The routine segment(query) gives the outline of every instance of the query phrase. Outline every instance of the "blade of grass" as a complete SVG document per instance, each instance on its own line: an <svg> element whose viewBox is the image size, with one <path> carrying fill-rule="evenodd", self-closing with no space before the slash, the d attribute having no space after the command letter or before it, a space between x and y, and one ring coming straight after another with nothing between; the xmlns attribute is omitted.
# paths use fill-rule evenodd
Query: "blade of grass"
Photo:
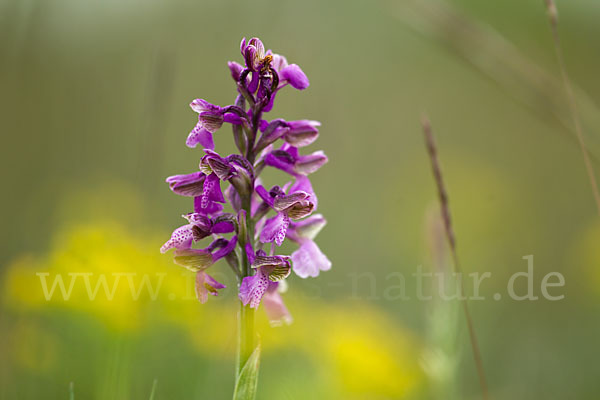
<svg viewBox="0 0 600 400"><path fill-rule="evenodd" d="M427 149L431 164L435 182L436 183L446 238L449 244L455 272L459 279L461 295L460 300L467 324L468 332L482 392L482 399L489 400L489 393L487 384L480 350L468 304L464 291L462 270L457 253L455 236L452 224L449 206L449 200L442 176L440 165L437 155L437 149L429 120L424 116L422 120L422 125Z"/></svg>
<svg viewBox="0 0 600 400"><path fill-rule="evenodd" d="M450 253L447 245L444 226L437 202L428 207L425 217L425 237L428 247L428 253L432 265L431 272L441 274L443 279L432 281L432 294L438 293L430 304L427 322L427 345L422 354L420 364L428 378L432 400L456 400L461 399L458 389L459 385L458 372L459 363L461 358L461 347L458 341L459 335L460 306L457 302L444 300L441 294L445 287L457 287L457 278L448 273L450 266Z"/></svg>
<svg viewBox="0 0 600 400"><path fill-rule="evenodd" d="M566 68L565 58L563 53L558 30L558 16L557 9L553 0L544 0L548 11L548 15L551 27L554 45L558 64L561 76L564 86L571 116L582 155L599 216L600 216L600 192L588 150L584 139L581 121L574 90L572 85L571 80Z"/></svg>
<svg viewBox="0 0 600 400"><path fill-rule="evenodd" d="M157 379L154 379L149 400L155 400L155 396L157 387Z"/></svg>
<svg viewBox="0 0 600 400"><path fill-rule="evenodd" d="M237 377L234 391L233 400L254 400L256 395L260 361L261 348L259 344L254 350L241 369Z"/></svg>
<svg viewBox="0 0 600 400"><path fill-rule="evenodd" d="M74 392L74 382L70 382L69 387L69 400L73 400L75 399Z"/></svg>

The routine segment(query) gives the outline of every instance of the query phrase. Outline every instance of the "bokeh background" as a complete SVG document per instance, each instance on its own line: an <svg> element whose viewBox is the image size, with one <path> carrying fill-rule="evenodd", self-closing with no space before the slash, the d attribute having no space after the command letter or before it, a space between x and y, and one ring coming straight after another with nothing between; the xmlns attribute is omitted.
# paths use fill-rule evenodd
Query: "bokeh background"
<svg viewBox="0 0 600 400"><path fill-rule="evenodd" d="M189 278L157 250L190 207L188 200L171 194L163 180L168 175L194 171L202 152L183 145L196 117L187 104L199 96L222 106L233 101L235 92L225 61L239 60L240 37L258 36L271 48L301 66L312 82L308 91L282 91L271 117L321 120L321 138L312 148L325 150L331 161L312 177L328 225L319 235L319 245L333 262L333 269L314 280L290 279L286 301L296 321L289 327L271 328L259 309L258 326L264 351L258 399L476 399L479 391L463 317L452 302L392 299L390 274L401 272L408 278L420 264L426 270L435 269L430 244L435 238L435 191L419 125L424 111L433 122L450 197L464 272L489 271L494 275L480 289L487 300L470 303L492 395L494 399L596 399L599 391L600 225L564 98L545 10L541 0L355 1L306 1L0 0L0 16L1 226L0 255L0 399L67 399L72 381L75 399L148 399L155 385L154 399L229 398L232 390L235 343L235 285L225 262L212 268L230 290L202 307L189 294ZM574 82L594 167L599 173L600 69L600 3L595 0L558 1L566 61ZM99 273L147 273L153 282L166 273L156 300L144 290L134 302L124 279L111 302L101 291L93 302L77 284L69 300L44 298L38 274ZM543 275L556 270L565 276L564 301L492 300L492 293L505 293L509 276L527 268L523 256L533 254L535 262L534 286L537 296ZM216 135L217 149L232 149L230 133L224 128ZM407 279L407 295L415 294L415 282Z"/></svg>

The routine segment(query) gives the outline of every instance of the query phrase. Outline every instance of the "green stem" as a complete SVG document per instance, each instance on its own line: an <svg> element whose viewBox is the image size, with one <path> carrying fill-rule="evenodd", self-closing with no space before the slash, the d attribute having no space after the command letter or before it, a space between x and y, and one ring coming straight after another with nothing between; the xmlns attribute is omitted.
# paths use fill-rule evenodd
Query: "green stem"
<svg viewBox="0 0 600 400"><path fill-rule="evenodd" d="M254 350L254 310L250 306L246 306L240 301L240 309L238 317L238 346L237 369L236 373L239 377L241 370ZM240 269L242 277L246 277L251 275L251 269L245 253L245 245L247 238L240 238L241 253L240 262ZM244 208L249 214L250 208L249 198L243 198ZM246 218L246 227L245 231L252 235L252 231L247 230L253 226Z"/></svg>
<svg viewBox="0 0 600 400"><path fill-rule="evenodd" d="M254 310L248 306L244 306L240 301L240 309L238 317L238 361L236 374L238 376L250 356L254 350Z"/></svg>
<svg viewBox="0 0 600 400"><path fill-rule="evenodd" d="M236 374L238 375L252 353L254 349L254 310L240 302L240 308L238 316L238 343L237 366ZM240 232L246 233L239 236L239 244L241 251L240 264L239 269L241 274L240 285L244 277L251 276L251 270L245 250L245 246L249 236L253 234L247 230L250 226L248 218L250 210L250 197L246 195L242 197L242 207L246 212L247 217L241 221L245 226L240 228Z"/></svg>

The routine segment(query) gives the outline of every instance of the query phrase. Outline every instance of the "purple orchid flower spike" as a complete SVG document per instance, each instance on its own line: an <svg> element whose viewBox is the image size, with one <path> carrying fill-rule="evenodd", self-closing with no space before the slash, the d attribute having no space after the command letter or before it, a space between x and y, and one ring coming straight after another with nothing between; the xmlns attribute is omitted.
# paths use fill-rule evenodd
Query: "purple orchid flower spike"
<svg viewBox="0 0 600 400"><path fill-rule="evenodd" d="M218 268L218 260L225 259L237 278L241 304L237 375L241 372L254 350L253 312L262 304L272 325L290 324L292 318L281 296L292 270L300 277L313 277L331 268L331 263L313 240L326 221L321 215L312 215L319 203L308 175L315 172L329 160L321 150L302 156L298 149L313 144L319 137L320 122L306 119L288 121L281 119L265 120L264 113L272 110L277 92L288 85L302 91L310 85L307 77L298 65L289 63L285 57L268 50L258 38L242 39L240 49L244 63L229 62L228 67L237 87L233 104L221 107L202 99L194 99L189 106L198 114L198 122L187 137L186 145L191 148L201 146L203 151L197 172L167 177L170 189L178 195L193 198L193 212L183 215L188 223L177 228L160 250L164 253L172 249L175 263L195 273L197 298L202 303L227 288L207 273L209 268ZM215 152L213 136L225 124L231 124L233 141L240 153L224 155ZM266 166L281 169L293 177L292 182L266 190L259 177ZM275 255L275 250L287 238L299 247L290 255ZM272 243L269 255L262 248L265 243ZM225 206L230 206L235 213L224 212ZM210 244L199 244L206 239Z"/></svg>

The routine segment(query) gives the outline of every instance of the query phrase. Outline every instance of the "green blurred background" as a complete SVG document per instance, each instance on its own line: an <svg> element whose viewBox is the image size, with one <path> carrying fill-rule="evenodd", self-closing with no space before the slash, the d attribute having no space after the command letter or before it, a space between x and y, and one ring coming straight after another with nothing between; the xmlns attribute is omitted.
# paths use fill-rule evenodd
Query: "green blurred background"
<svg viewBox="0 0 600 400"><path fill-rule="evenodd" d="M333 263L333 269L312 281L292 277L285 299L296 321L290 327L270 328L260 309L258 327L264 350L258 399L461 399L480 398L464 320L452 303L389 299L390 273L434 268L428 244L432 234L427 222L436 201L419 122L424 111L433 122L451 202L464 272L489 271L494 275L480 289L489 299L470 303L493 399L597 399L599 390L600 226L561 86L545 10L541 0L365 1L306 1L0 0L0 96L2 196L1 205L0 399L67 399L72 381L76 399L148 399L156 379L155 399L229 398L232 390L235 343L235 285L224 262L212 268L229 286L229 292L203 306L186 295L189 279L157 250L190 207L189 200L172 195L163 180L167 175L193 172L202 153L183 144L196 118L187 103L198 96L220 105L232 103L235 92L225 61L240 61L239 39L258 35L266 45L301 66L312 82L308 91L283 91L270 117L321 120L321 139L310 148L324 149L331 161L312 177L321 212L329 219L317 242ZM558 1L565 57L575 85L594 167L599 171L600 71L600 3L595 0ZM166 273L160 295L154 302L146 293L134 302L123 285L112 302L101 294L92 302L78 286L70 300L44 300L38 273ZM536 295L543 275L556 270L565 276L562 301L492 301L492 293L505 293L509 276L527 268L522 256L534 254ZM215 136L220 153L234 149L226 128ZM407 279L407 294L414 294L414 281Z"/></svg>

